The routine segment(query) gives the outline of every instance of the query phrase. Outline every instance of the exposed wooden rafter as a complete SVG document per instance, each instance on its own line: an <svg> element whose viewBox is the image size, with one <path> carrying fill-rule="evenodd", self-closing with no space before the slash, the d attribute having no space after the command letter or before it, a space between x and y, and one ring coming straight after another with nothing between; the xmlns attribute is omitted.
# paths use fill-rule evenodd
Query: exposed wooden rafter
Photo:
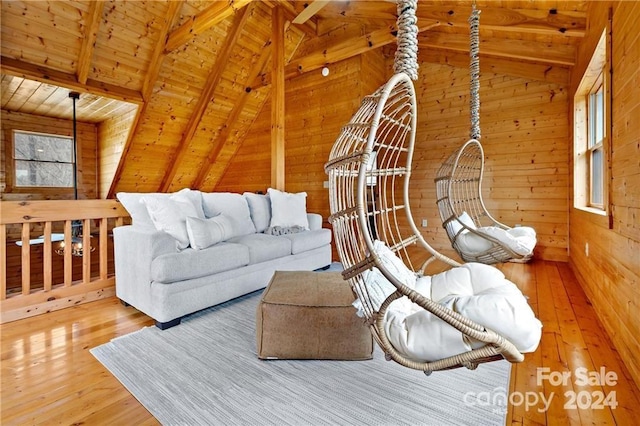
<svg viewBox="0 0 640 426"><path fill-rule="evenodd" d="M231 138L223 138L222 132L217 139L223 143L216 147L214 152L207 157L210 161L206 165L208 170L203 175L202 186L206 182L210 188L214 189L230 165L230 160L221 166L219 157L224 152L231 151L229 158L233 157L238 151L242 144L242 138L246 135L250 128L252 123L257 119L270 97L271 85L260 89L264 97L250 123L247 123L242 131L236 131L236 136ZM260 57L248 75L245 84L245 91L242 95L238 105L236 105L227 122L231 123L228 127L230 133L233 128L234 117L237 109L238 118L252 91L250 83L254 82L257 76L261 74L272 53L271 48L271 40L269 40L264 49ZM292 31L299 34L299 41L293 41L294 47L285 59L285 67L290 61L295 54L305 36L306 32L299 26L292 26L288 21L285 25L285 32ZM287 16L287 9L283 8L284 15ZM289 50L291 46L285 46L285 50ZM201 188L201 185L195 186L194 187Z"/></svg>
<svg viewBox="0 0 640 426"><path fill-rule="evenodd" d="M91 66L92 57L97 37L105 1L101 0L90 2L89 10L85 18L85 23L84 28L83 39L78 60L77 77L79 83L86 84Z"/></svg>
<svg viewBox="0 0 640 426"><path fill-rule="evenodd" d="M515 9L500 7L478 7L481 11L481 29L505 32L514 32L544 35L561 35L575 37L584 37L586 29L586 12L571 11L554 9ZM334 2L322 11L323 17L329 19L350 20L377 20L388 25L396 20L396 6L392 3L385 6L379 2L366 2ZM437 20L448 26L468 28L467 20L471 12L471 7L470 3L435 5L419 4L416 13L419 22L423 20Z"/></svg>
<svg viewBox="0 0 640 426"><path fill-rule="evenodd" d="M139 107L130 130L121 155L108 192L107 198L112 198L115 194L116 185L122 174L123 167L134 138L138 133L141 120L147 110L154 87L160 72L163 61L166 55L164 51L164 43L161 41L166 39L182 7L184 0L169 2L167 11L163 20L161 28L159 32L158 42L153 52L143 85L142 90L143 104Z"/></svg>
<svg viewBox="0 0 640 426"><path fill-rule="evenodd" d="M89 93L114 99L139 104L143 101L142 94L138 91L90 79L88 79L84 85L78 82L76 75L25 62L12 58L2 56L0 59L0 67L3 73L13 75L43 83L52 84L67 88L71 90Z"/></svg>
<svg viewBox="0 0 640 426"><path fill-rule="evenodd" d="M159 188L161 192L167 191L170 187L173 179L185 155L187 154L189 145L197 129L204 114L210 103L216 88L228 63L231 53L242 31L249 16L251 16L251 10L256 4L250 6L250 10L244 9L240 11L235 15L233 23L222 48L216 58L215 63L211 71L203 88L202 93L190 117L181 139L176 149L171 166L165 173Z"/></svg>
<svg viewBox="0 0 640 426"><path fill-rule="evenodd" d="M381 47L396 41L396 28L392 27L373 31L371 33L342 41L328 47L322 48L300 58L294 59L285 69L285 79L289 79L306 72L316 70L326 65L344 60ZM270 83L270 74L263 74L254 82L253 87L259 87ZM423 32L440 24L436 21L422 22L418 24L419 32Z"/></svg>
<svg viewBox="0 0 640 426"><path fill-rule="evenodd" d="M227 1L216 1L210 6L201 12L193 16L180 26L169 34L165 46L165 52L170 52L178 48L197 35L207 30L236 13L249 4L252 0L231 0Z"/></svg>
<svg viewBox="0 0 640 426"><path fill-rule="evenodd" d="M480 39L480 54L509 59L522 60L551 65L573 66L575 62L576 48L571 45L563 45L555 46L551 50L547 44L533 41L502 39ZM419 49L432 49L462 52L469 52L469 37L462 34L449 34L432 32L420 36L419 43Z"/></svg>
<svg viewBox="0 0 640 426"><path fill-rule="evenodd" d="M570 68L561 66L554 66L524 62L500 58L492 58L491 61L486 61L480 60L480 69L482 73L495 73L502 74L563 85L569 84ZM420 59L426 62L443 64L461 68L465 68L469 66L469 57L468 53L430 49L420 54Z"/></svg>
<svg viewBox="0 0 640 426"><path fill-rule="evenodd" d="M143 84L142 93L145 100L147 102L151 95L156 82L164 59L166 55L165 51L165 47L161 41L164 40L168 37L169 32L179 13L185 0L170 1L161 29L159 41L155 46Z"/></svg>
<svg viewBox="0 0 640 426"><path fill-rule="evenodd" d="M586 13L551 10L494 8L481 8L480 29L502 32L513 32L546 35L560 35L574 37L584 37L586 29ZM471 7L465 6L456 9L454 13L450 13L452 9L445 6L419 6L417 13L418 19L438 19L452 26L468 28L468 18L471 13Z"/></svg>
<svg viewBox="0 0 640 426"><path fill-rule="evenodd" d="M316 0L305 6L304 10L298 14L292 22L294 24L303 24L311 18L318 12L330 3L330 1L324 0Z"/></svg>
<svg viewBox="0 0 640 426"><path fill-rule="evenodd" d="M245 82L245 89L237 100L223 127L217 136L216 140L204 161L193 185L194 188L201 188L209 173L219 154L230 141L229 135L234 128L249 98L252 91L249 85L262 71L271 56L272 51L271 46L271 42L269 39L258 58L253 65L249 73ZM244 129L245 132L249 129Z"/></svg>

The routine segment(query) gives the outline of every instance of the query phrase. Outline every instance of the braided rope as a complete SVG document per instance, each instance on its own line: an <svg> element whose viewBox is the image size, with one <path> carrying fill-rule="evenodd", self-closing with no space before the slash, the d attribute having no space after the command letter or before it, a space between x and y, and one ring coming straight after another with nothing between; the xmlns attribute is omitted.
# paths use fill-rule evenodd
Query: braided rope
<svg viewBox="0 0 640 426"><path fill-rule="evenodd" d="M479 111L480 107L479 90L480 86L479 79L480 72L479 63L479 18L480 12L473 6L472 12L468 20L470 27L470 117L471 121L470 138L480 140L481 133L480 126L480 115Z"/></svg>
<svg viewBox="0 0 640 426"><path fill-rule="evenodd" d="M419 67L417 62L418 44L417 38L418 32L416 13L417 4L417 0L399 0L397 4L398 17L397 22L398 27L397 42L398 47L395 54L394 63L394 70L395 74L404 72L413 80L417 80Z"/></svg>

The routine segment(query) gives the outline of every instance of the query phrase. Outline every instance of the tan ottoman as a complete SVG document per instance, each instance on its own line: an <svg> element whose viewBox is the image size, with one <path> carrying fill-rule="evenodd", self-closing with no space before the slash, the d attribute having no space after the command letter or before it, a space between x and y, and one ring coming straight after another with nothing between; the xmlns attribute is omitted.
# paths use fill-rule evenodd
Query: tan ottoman
<svg viewBox="0 0 640 426"><path fill-rule="evenodd" d="M371 334L363 319L356 316L356 310L351 304L354 298L348 282L344 281L340 273L328 272L289 272L277 271L264 292L258 305L256 324L258 357L262 359L319 359L342 360L363 360L372 358L373 343Z"/></svg>

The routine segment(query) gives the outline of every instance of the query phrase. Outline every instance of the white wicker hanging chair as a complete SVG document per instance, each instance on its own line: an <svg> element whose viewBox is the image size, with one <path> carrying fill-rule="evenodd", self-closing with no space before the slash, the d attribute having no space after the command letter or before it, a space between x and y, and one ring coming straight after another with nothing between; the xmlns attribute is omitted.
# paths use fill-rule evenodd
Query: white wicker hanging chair
<svg viewBox="0 0 640 426"><path fill-rule="evenodd" d="M449 156L439 169L435 180L437 204L442 224L453 247L465 262L477 262L489 264L511 261L525 262L531 259L536 242L536 231L529 227L512 228L496 220L488 211L482 198L482 182L484 167L484 152L480 142L479 89L479 12L474 6L469 20L470 28L470 113L471 121L470 140Z"/></svg>
<svg viewBox="0 0 640 426"><path fill-rule="evenodd" d="M433 249L422 236L415 224L410 209L409 184L416 129L416 97L410 75L417 77L417 34L415 27L416 0L403 0L398 3L399 24L398 41L400 55L396 54L396 74L373 94L364 98L360 107L348 124L344 126L331 151L325 170L329 176L330 216L339 257L345 269L343 275L362 304L362 310L376 341L388 358L406 367L421 370L428 374L434 371L464 366L473 369L480 363L504 358L512 362L521 362L525 357L511 342L504 337L430 299L414 289L393 269L376 248L381 240L414 272L423 269L425 265L413 265L409 252L423 250L430 255L426 263L437 260L455 268L461 265ZM420 307L456 329L462 334L462 340L470 339L477 343L473 349L435 360L417 360L393 346L385 327L386 313L392 302L405 296ZM396 288L379 306L374 302L375 296L365 277L375 267ZM412 68L402 64L399 57L414 57ZM407 47L413 43L402 38L413 39L414 51L406 53ZM407 19L413 28L407 32ZM429 342L430 336L424 336L425 341Z"/></svg>

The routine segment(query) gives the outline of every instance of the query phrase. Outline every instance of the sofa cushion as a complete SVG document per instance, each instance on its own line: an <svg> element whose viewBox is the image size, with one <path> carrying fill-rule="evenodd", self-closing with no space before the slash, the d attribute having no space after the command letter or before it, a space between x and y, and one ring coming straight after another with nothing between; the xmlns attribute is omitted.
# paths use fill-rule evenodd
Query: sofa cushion
<svg viewBox="0 0 640 426"><path fill-rule="evenodd" d="M250 264L254 264L290 255L291 253L291 242L286 238L257 233L233 238L228 241L230 242L240 244L247 246L250 254Z"/></svg>
<svg viewBox="0 0 640 426"><path fill-rule="evenodd" d="M178 253L172 253L159 256L152 261L151 268L151 279L156 282L169 283L202 277L248 265L250 261L249 248L244 245L224 242L202 250L196 250L189 248Z"/></svg>
<svg viewBox="0 0 640 426"><path fill-rule="evenodd" d="M198 212L198 217L204 217L204 213L202 205L202 200L200 191L185 188L175 193L136 193L120 192L115 195L118 200L128 212L132 219L132 225L156 229L149 215L145 204L140 201L144 197L150 197L167 198L176 194L180 194L191 201Z"/></svg>
<svg viewBox="0 0 640 426"><path fill-rule="evenodd" d="M197 250L201 250L226 240L232 235L233 229L233 222L225 215L221 214L207 219L192 217L186 217L186 226L190 244L191 247Z"/></svg>
<svg viewBox="0 0 640 426"><path fill-rule="evenodd" d="M309 225L307 217L306 204L307 192L293 193L283 192L269 187L268 192L271 202L271 217L270 226L273 227L277 226L285 228L290 227L299 226L309 230Z"/></svg>
<svg viewBox="0 0 640 426"><path fill-rule="evenodd" d="M146 207L153 223L157 229L168 233L178 241L178 248L183 249L189 246L190 243L186 225L186 217L202 217L202 210L198 211L191 199L181 192L173 194L169 197L145 196L140 199Z"/></svg>
<svg viewBox="0 0 640 426"><path fill-rule="evenodd" d="M205 216L209 218L214 217L220 214L224 214L232 220L233 224L233 232L231 236L232 237L256 233L256 229L251 218L249 207L247 201L242 195L234 193L206 193L202 192L202 197Z"/></svg>
<svg viewBox="0 0 640 426"><path fill-rule="evenodd" d="M281 237L291 241L291 253L293 255L314 249L331 243L332 234L330 230L325 228L317 230L282 235Z"/></svg>
<svg viewBox="0 0 640 426"><path fill-rule="evenodd" d="M118 200L128 212L132 219L132 225L143 227L149 229L156 229L147 210L146 205L141 202L141 199L146 196L168 197L172 194L162 193L134 193L120 192L116 194Z"/></svg>
<svg viewBox="0 0 640 426"><path fill-rule="evenodd" d="M271 205L269 195L246 192L242 195L247 201L250 210L251 218L255 226L257 232L264 232L269 226L271 218Z"/></svg>

